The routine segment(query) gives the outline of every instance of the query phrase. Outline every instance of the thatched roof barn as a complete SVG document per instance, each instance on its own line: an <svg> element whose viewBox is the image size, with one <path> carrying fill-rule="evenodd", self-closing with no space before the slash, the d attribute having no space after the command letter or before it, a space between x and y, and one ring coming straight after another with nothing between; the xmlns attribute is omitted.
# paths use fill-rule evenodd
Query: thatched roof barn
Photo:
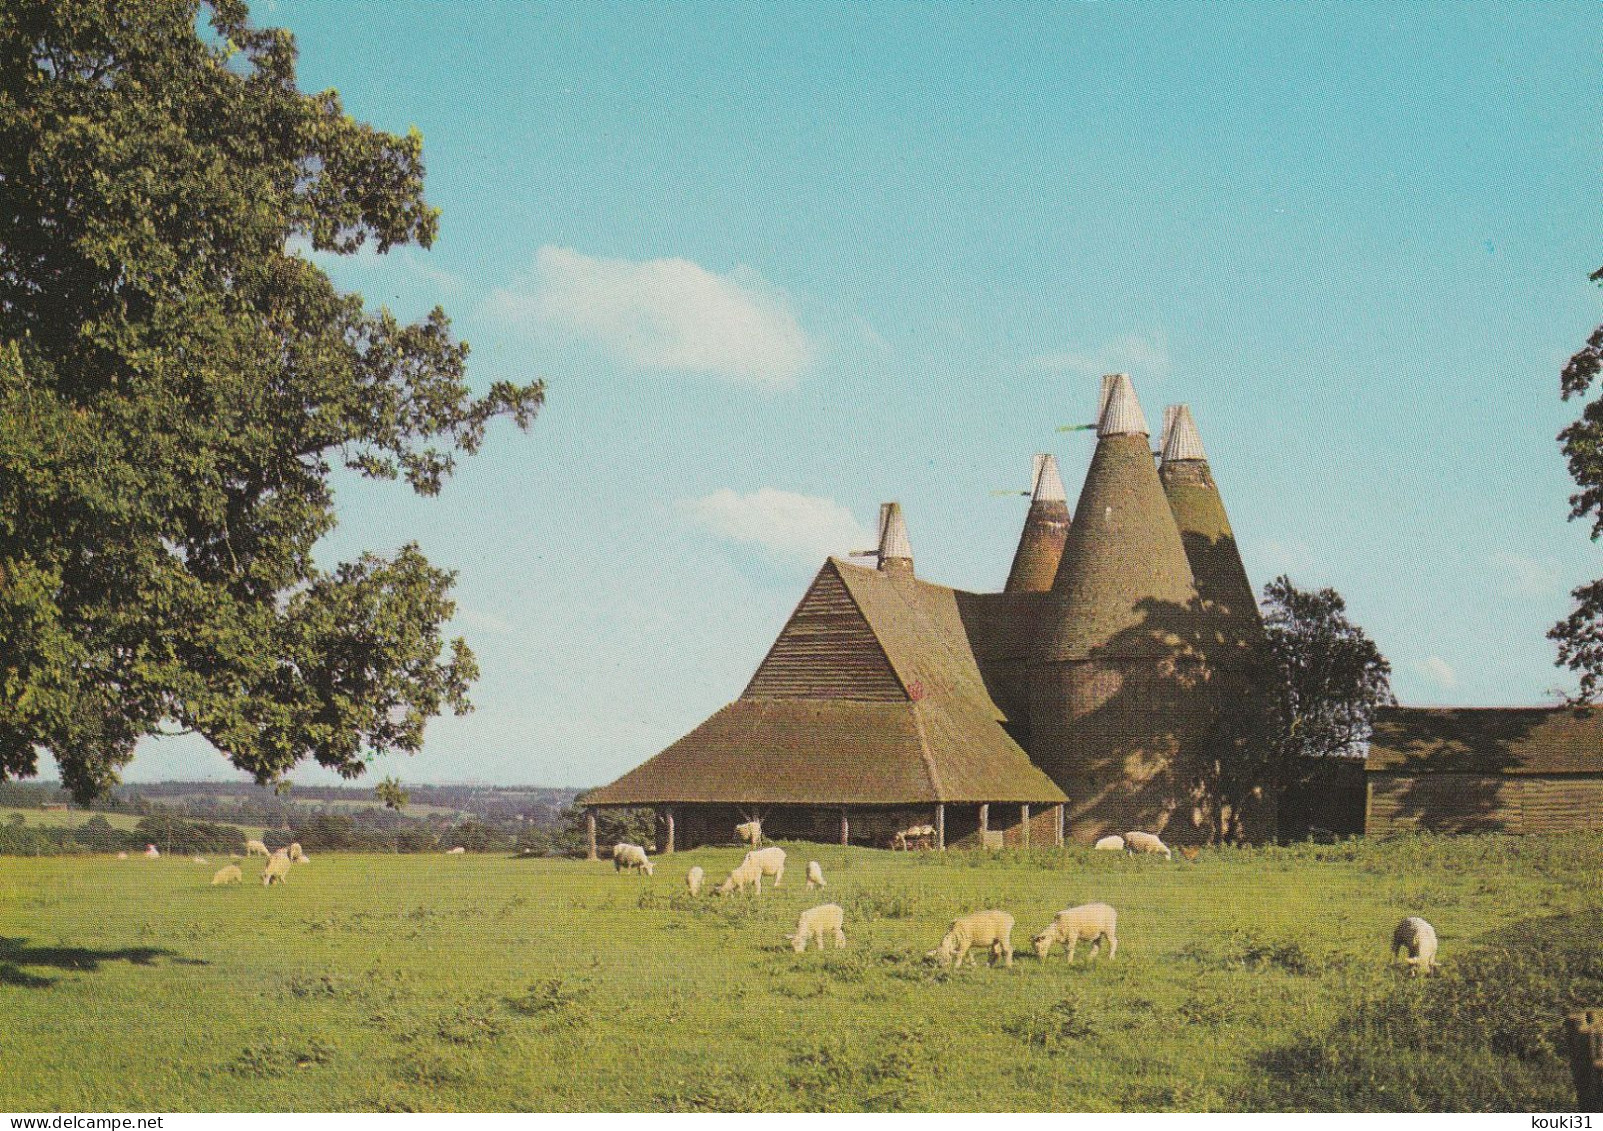
<svg viewBox="0 0 1603 1131"><path fill-rule="evenodd" d="M1603 711L1566 708L1397 708L1378 711L1366 763L1367 797L1365 831L1371 835L1414 830L1450 832L1495 831L1530 833L1603 828Z"/></svg>

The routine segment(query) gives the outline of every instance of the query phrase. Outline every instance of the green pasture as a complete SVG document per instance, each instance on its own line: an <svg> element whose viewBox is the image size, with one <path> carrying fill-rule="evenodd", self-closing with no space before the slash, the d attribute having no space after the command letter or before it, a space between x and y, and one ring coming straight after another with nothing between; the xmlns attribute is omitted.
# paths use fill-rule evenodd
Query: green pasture
<svg viewBox="0 0 1603 1131"><path fill-rule="evenodd" d="M1071 850L996 853L906 854L791 843L784 887L758 896L690 899L682 879L692 863L716 880L741 857L734 847L657 858L655 877L614 873L610 864L479 856L318 854L280 887L260 887L261 860L247 861L245 886L211 887L212 864L98 857L0 858L0 1110L861 1110L1569 1109L1575 1098L1556 1044L1563 1009L1583 1000L1603 1005L1603 836L1423 838L1282 849L1206 850L1196 863ZM998 906L1016 915L1014 967L942 971L922 960L956 914ZM1028 938L1062 908L1099 899L1119 909L1119 952L1114 962L1034 958ZM1439 975L1410 980L1387 962L1390 931L1408 913L1429 917L1443 940ZM845 907L848 948L796 955L784 940L802 909L829 900ZM830 885L823 895L802 890L806 859L820 860Z"/></svg>

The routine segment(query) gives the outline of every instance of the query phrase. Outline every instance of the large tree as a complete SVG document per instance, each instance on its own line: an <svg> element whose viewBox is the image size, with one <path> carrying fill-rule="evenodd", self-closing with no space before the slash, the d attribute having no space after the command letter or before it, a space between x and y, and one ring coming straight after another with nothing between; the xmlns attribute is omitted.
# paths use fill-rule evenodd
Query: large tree
<svg viewBox="0 0 1603 1131"><path fill-rule="evenodd" d="M1603 675L1603 579L1577 587L1572 594L1577 604L1572 613L1547 633L1558 644L1558 662L1581 675L1575 701L1590 702L1596 698ZM1603 535L1603 399L1586 402L1579 419L1564 429L1558 436L1578 491L1570 496L1570 519L1591 517L1593 541ZM1561 373L1561 395L1564 400L1588 395L1603 368L1603 325L1593 331L1584 347L1569 360ZM1603 267L1591 274L1591 281L1603 283Z"/></svg>
<svg viewBox="0 0 1603 1131"><path fill-rule="evenodd" d="M53 754L72 793L84 799L108 788L143 736L179 730L197 732L261 782L275 781L306 757L353 778L376 753L419 750L426 721L446 709L465 710L475 664L463 641L443 644L452 575L431 566L414 545L321 569L313 549L336 524L331 478L339 466L431 495L500 415L527 428L542 400L542 385L497 384L476 397L464 378L465 347L439 309L410 326L336 289L302 249L339 253L433 243L438 216L422 197L421 136L390 134L351 119L334 91L306 95L296 87L294 39L284 30L254 28L240 0L6 0L0 7L0 778L35 774L40 750Z"/></svg>

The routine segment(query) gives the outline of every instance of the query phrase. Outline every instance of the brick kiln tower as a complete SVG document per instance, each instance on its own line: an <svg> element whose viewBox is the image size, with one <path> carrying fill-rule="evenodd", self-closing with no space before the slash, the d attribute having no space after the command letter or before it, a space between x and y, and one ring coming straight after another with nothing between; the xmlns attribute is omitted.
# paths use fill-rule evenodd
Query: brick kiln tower
<svg viewBox="0 0 1603 1131"><path fill-rule="evenodd" d="M1038 453L1034 458L1031 503L1005 588L1004 593L1045 592L1052 588L1071 521L1065 493L1055 455Z"/></svg>

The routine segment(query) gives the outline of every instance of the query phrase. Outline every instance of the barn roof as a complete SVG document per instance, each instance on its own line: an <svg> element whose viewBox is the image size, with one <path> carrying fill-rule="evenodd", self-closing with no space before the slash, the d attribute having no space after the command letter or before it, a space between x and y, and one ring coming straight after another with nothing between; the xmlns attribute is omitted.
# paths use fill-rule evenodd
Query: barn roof
<svg viewBox="0 0 1603 1131"><path fill-rule="evenodd" d="M1603 711L1540 707L1506 708L1422 708L1396 707L1377 710L1366 766L1368 772L1506 774L1603 773Z"/></svg>
<svg viewBox="0 0 1603 1131"><path fill-rule="evenodd" d="M987 691L968 641L956 592L946 587L829 559L744 694L661 753L614 782L586 794L585 804L610 805L711 802L734 803L886 805L936 801L1006 801L1056 803L1067 799L1003 729L1004 716ZM862 678L837 678L838 641L884 660L890 680L865 663Z"/></svg>

